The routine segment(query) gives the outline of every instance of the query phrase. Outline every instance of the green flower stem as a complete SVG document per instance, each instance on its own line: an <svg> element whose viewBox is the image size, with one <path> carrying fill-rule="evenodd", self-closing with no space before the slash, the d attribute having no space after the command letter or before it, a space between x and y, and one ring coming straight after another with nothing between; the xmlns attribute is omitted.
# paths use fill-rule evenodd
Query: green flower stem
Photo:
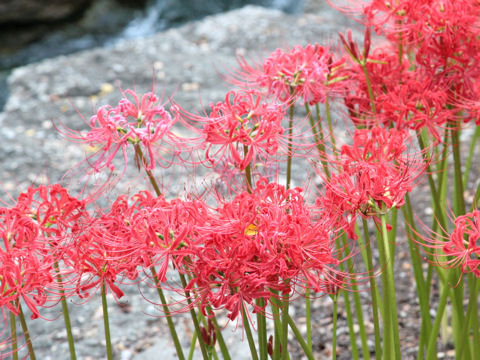
<svg viewBox="0 0 480 360"><path fill-rule="evenodd" d="M315 360L312 352L310 347L308 345L303 338L303 337L299 330L295 324L292 318L288 315L288 323L294 334L297 340L301 346L304 351L305 354L309 360Z"/></svg>
<svg viewBox="0 0 480 360"><path fill-rule="evenodd" d="M448 278L445 282L440 295L439 304L437 310L436 315L429 338L428 343L427 350L426 359L433 359L436 352L436 347L437 339L439 332L447 301L448 295L450 291L450 284L455 278L455 272L451 270L448 273Z"/></svg>
<svg viewBox="0 0 480 360"><path fill-rule="evenodd" d="M367 341L367 336L366 332L364 319L363 315L363 311L360 300L359 293L354 274L351 275L352 288L352 292L355 310L357 317L362 347L362 351L363 359L368 360L370 359L370 352ZM348 268L353 268L353 263L352 258L347 255L347 264ZM344 243L344 249L348 252L348 242L345 236L343 237Z"/></svg>
<svg viewBox="0 0 480 360"><path fill-rule="evenodd" d="M417 293L419 301L422 320L421 331L421 335L418 349L417 358L422 360L423 356L424 346L425 346L424 341L428 340L428 337L431 330L431 322L429 300L429 294L423 273L422 264L420 260L420 255L417 247L413 241L413 237L417 237L418 232L414 222L410 199L407 192L405 199L405 205L402 209L406 224L406 229L410 254L416 285Z"/></svg>
<svg viewBox="0 0 480 360"><path fill-rule="evenodd" d="M224 340L222 333L215 316L214 315L211 319L214 325L216 331L217 339L222 355L224 360L231 360L228 349ZM210 311L209 307L208 309L207 307L207 311Z"/></svg>
<svg viewBox="0 0 480 360"><path fill-rule="evenodd" d="M368 71L366 64L366 59L363 59L365 60L359 62L360 65L364 73L367 87L367 89L370 101L371 109L373 114L376 114L375 100Z"/></svg>
<svg viewBox="0 0 480 360"><path fill-rule="evenodd" d="M351 308L351 305L348 291L342 291L343 299L344 297L345 308L347 316L347 322L349 330L349 334L351 347L351 359L359 359L358 348L356 342L356 338L354 330L353 315ZM340 249L344 248L340 242L340 239L337 239L337 248ZM340 262L340 271L344 271L344 264ZM344 242L346 242L346 236L347 235L343 234Z"/></svg>
<svg viewBox="0 0 480 360"><path fill-rule="evenodd" d="M18 315L20 322L25 338L27 346L29 352L29 356L31 360L36 360L36 358L32 342L30 335L25 317L20 303L18 302L17 302L19 310L19 315Z"/></svg>
<svg viewBox="0 0 480 360"><path fill-rule="evenodd" d="M247 191L250 193L252 193L253 189L251 167L249 163L245 169L245 174L247 186ZM245 157L248 151L248 146L246 145L244 145L244 155Z"/></svg>
<svg viewBox="0 0 480 360"><path fill-rule="evenodd" d="M65 293L62 283L62 275L61 277L59 266L57 261L55 261L54 266L56 273L57 281L60 288L60 292L62 309L67 336L69 346L70 358L72 360L76 360L76 354L72 329L70 317L68 307L66 300Z"/></svg>
<svg viewBox="0 0 480 360"><path fill-rule="evenodd" d="M167 304L166 298L161 287L160 281L159 281L155 267L151 265L150 271L151 269L152 276L154 280L157 291L162 304L162 308L166 318L169 329L176 351L177 355L180 360L184 360L185 358L181 344L174 324L171 315L170 311Z"/></svg>
<svg viewBox="0 0 480 360"><path fill-rule="evenodd" d="M306 322L307 342L308 348L312 351L313 347L312 346L312 336L311 315L311 305L310 290L307 283L306 283L305 288L305 298L306 304L305 302L306 308Z"/></svg>
<svg viewBox="0 0 480 360"><path fill-rule="evenodd" d="M190 308L190 312L192 320L194 324L195 330L196 331L198 335L198 339L202 354L204 360L206 360L209 358L205 342L200 334L201 334L199 322L197 319L197 316L194 307L192 306L192 302L190 298L190 293L187 289L186 291L187 283L185 277L182 273L179 273L180 278L182 285L184 289L186 300L187 298L187 303Z"/></svg>
<svg viewBox="0 0 480 360"><path fill-rule="evenodd" d="M420 147L422 151L423 157L426 167L426 173L431 193L434 207L434 215L439 223L440 227L445 230L447 229L445 215L443 209L441 205L440 198L432 176L433 172L430 165L430 161L427 154L425 142L421 133L417 137Z"/></svg>
<svg viewBox="0 0 480 360"><path fill-rule="evenodd" d="M392 266L394 265L395 259L395 248L396 242L395 242L397 231L397 230L398 209L394 208L389 211L391 215L389 224L391 225L391 229L388 233L389 236L390 252L392 256Z"/></svg>
<svg viewBox="0 0 480 360"><path fill-rule="evenodd" d="M460 149L459 129L450 128L452 146L454 163L454 189L453 193L455 206L454 211L455 215L458 216L465 214L465 209L464 190L463 183L461 166Z"/></svg>
<svg viewBox="0 0 480 360"><path fill-rule="evenodd" d="M396 302L392 257L390 253L390 248L387 227L387 215L385 214L380 215L381 221L381 234L379 244L379 249L381 262L381 266L383 270L382 275L383 284L384 328L384 340L383 359L395 359L400 360L401 358Z"/></svg>
<svg viewBox="0 0 480 360"><path fill-rule="evenodd" d="M325 158L325 150L323 132L321 128L321 123L317 118L318 130L316 124L308 104L309 103L305 102L305 108L307 112L309 118L311 129L319 155L324 171L328 179L330 178L330 173L327 162Z"/></svg>
<svg viewBox="0 0 480 360"><path fill-rule="evenodd" d="M274 342L273 357L272 355L273 360L280 360L281 346L282 331L282 327L279 310L281 304L278 298L278 291L272 291L273 295L271 305L274 322Z"/></svg>
<svg viewBox="0 0 480 360"><path fill-rule="evenodd" d="M463 188L467 188L468 179L470 172L472 160L475 152L475 147L477 143L480 136L480 126L476 126L475 129L470 145L467 160L465 166L465 170L463 174Z"/></svg>
<svg viewBox="0 0 480 360"><path fill-rule="evenodd" d="M336 360L337 352L337 340L338 310L338 294L333 294L332 296L333 308L333 319L332 340L332 360Z"/></svg>
<svg viewBox="0 0 480 360"><path fill-rule="evenodd" d="M162 194L157 182L151 171L147 169L144 156L140 146L139 144L135 144L134 147L136 154L137 157L145 170L150 182L152 185L157 196L159 196Z"/></svg>
<svg viewBox="0 0 480 360"><path fill-rule="evenodd" d="M12 353L12 360L18 360L18 341L16 327L16 320L15 316L11 311L9 315L10 319L10 331L11 335Z"/></svg>
<svg viewBox="0 0 480 360"><path fill-rule="evenodd" d="M109 321L108 306L106 296L106 285L104 281L102 281L101 289L102 307L103 311L104 327L105 339L106 343L107 357L108 360L113 360L113 348L112 348L110 332Z"/></svg>
<svg viewBox="0 0 480 360"><path fill-rule="evenodd" d="M242 303L242 312L243 324L247 338L251 354L251 359L254 360L259 360L258 357L257 352L251 330L250 325L249 319L244 306Z"/></svg>
<svg viewBox="0 0 480 360"><path fill-rule="evenodd" d="M463 353L465 348L469 346L469 342L470 322L472 317L477 319L474 322L478 323L478 306L477 302L478 292L478 280L473 274L469 274L469 292L470 290L468 306L466 316L462 327L459 345L457 349L456 358L458 359L462 359ZM478 353L480 351L478 335L478 325L476 330L474 327L474 335L476 331L477 333L475 341L474 353Z"/></svg>
<svg viewBox="0 0 480 360"><path fill-rule="evenodd" d="M288 139L288 153L287 166L286 183L286 187L287 191L290 187L291 179L291 170L293 154L292 153L293 148L292 143L293 125L294 105L293 100L290 104L289 108Z"/></svg>
<svg viewBox="0 0 480 360"><path fill-rule="evenodd" d="M281 341L282 349L281 353L282 355L281 359L284 360L288 360L289 358L288 345L288 326L289 308L289 304L290 300L289 295L288 293L283 296L282 317L281 322L282 320L282 334ZM287 282L287 288L288 286L288 280Z"/></svg>
<svg viewBox="0 0 480 360"><path fill-rule="evenodd" d="M268 360L267 338L267 334L266 321L265 314L261 311L257 311L257 322L258 330L257 328L258 336L259 350L260 360ZM265 300L262 298L257 299L256 303L259 308L265 308Z"/></svg>
<svg viewBox="0 0 480 360"><path fill-rule="evenodd" d="M327 94L325 102L325 112L328 126L329 130L329 138L331 142L333 150L333 152L336 156L338 154L336 146L335 136L334 136L332 119L331 114L330 107L330 103L329 99L328 94ZM320 118L319 112L319 107L317 103L316 105L317 119L319 122Z"/></svg>
<svg viewBox="0 0 480 360"><path fill-rule="evenodd" d="M377 360L381 360L381 341L380 332L379 309L379 305L377 299L380 298L375 278L373 272L373 259L369 237L368 226L366 219L362 219L363 224L363 233L364 240L361 235L358 237L359 241L359 246L361 247L364 260L369 278L372 307L375 341L375 351ZM367 253L364 256L363 253Z"/></svg>
<svg viewBox="0 0 480 360"><path fill-rule="evenodd" d="M195 347L197 340L198 335L197 332L194 332L193 335L191 342L188 358L188 360L192 360L193 358Z"/></svg>

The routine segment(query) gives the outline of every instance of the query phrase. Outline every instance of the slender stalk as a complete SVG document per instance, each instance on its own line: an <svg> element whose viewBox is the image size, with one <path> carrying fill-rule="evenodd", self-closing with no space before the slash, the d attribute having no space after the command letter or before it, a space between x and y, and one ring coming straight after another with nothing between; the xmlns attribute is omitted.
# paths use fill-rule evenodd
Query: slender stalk
<svg viewBox="0 0 480 360"><path fill-rule="evenodd" d="M303 337L292 318L288 315L288 323L294 334L297 340L301 346L304 351L305 354L309 360L314 360L314 357L310 347L308 345L303 338Z"/></svg>
<svg viewBox="0 0 480 360"><path fill-rule="evenodd" d="M465 208L464 191L461 166L460 149L459 130L453 128L453 124L450 130L452 145L454 164L454 187L455 191L453 192L455 203L454 212L456 216L463 215L465 212Z"/></svg>
<svg viewBox="0 0 480 360"><path fill-rule="evenodd" d="M16 320L15 316L11 311L9 315L10 319L10 331L11 335L12 351L12 360L18 360L18 340L16 328Z"/></svg>
<svg viewBox="0 0 480 360"><path fill-rule="evenodd" d="M367 87L367 89L370 101L371 109L373 114L376 114L375 100L368 71L366 64L366 58L364 61L360 62L360 64L364 73Z"/></svg>
<svg viewBox="0 0 480 360"><path fill-rule="evenodd" d="M420 255L416 246L413 242L413 237L417 236L411 229L417 231L414 221L409 195L406 193L405 202L406 205L402 208L406 224L406 229L410 254L416 285L417 293L419 300L421 315L422 319L421 336L419 344L417 358L423 358L424 340L427 340L431 329L431 323L428 288L423 275L422 265L420 261Z"/></svg>
<svg viewBox="0 0 480 360"><path fill-rule="evenodd" d="M351 347L351 355L352 359L359 359L358 348L356 342L356 338L354 330L353 317L349 295L349 291L342 291L343 296L345 304L345 308L347 315L347 322L349 330L350 343ZM336 242L337 248L342 249L342 245L339 238ZM340 262L340 271L344 271L344 264ZM343 233L344 242L347 242L346 237Z"/></svg>
<svg viewBox="0 0 480 360"><path fill-rule="evenodd" d="M251 359L254 360L259 360L258 357L257 352L252 334L250 327L249 319L244 306L242 303L242 313L243 323L245 331L251 354Z"/></svg>
<svg viewBox="0 0 480 360"><path fill-rule="evenodd" d="M330 173L326 159L325 154L325 150L323 134L321 127L321 123L318 119L317 122L318 126L319 124L320 130L318 130L313 117L307 101L305 104L305 108L307 112L309 119L311 128L319 155L325 174L329 180L330 176Z"/></svg>
<svg viewBox="0 0 480 360"><path fill-rule="evenodd" d="M384 270L382 274L383 285L384 327L384 348L383 357L386 359L401 359L400 347L396 301L392 257L388 240L387 221L387 214L383 214L380 216L381 220L381 234L379 244L380 257L382 261L381 265Z"/></svg>
<svg viewBox="0 0 480 360"><path fill-rule="evenodd" d="M366 250L366 264L367 272L369 275L370 290L371 296L374 328L375 342L375 351L377 360L381 360L381 354L382 356L381 348L380 325L379 317L378 313L379 311L379 307L377 299L379 298L378 289L375 278L373 275L373 258L369 238L368 225L366 220L362 218L363 225L364 239L365 243L363 246L360 242L360 246ZM359 240L361 241L361 236L359 236Z"/></svg>
<svg viewBox="0 0 480 360"><path fill-rule="evenodd" d="M337 352L337 335L338 305L338 298L337 294L332 295L333 309L333 319L332 340L332 360L336 360Z"/></svg>
<svg viewBox="0 0 480 360"><path fill-rule="evenodd" d="M355 276L352 273L352 280L351 278L352 286L352 291L354 303L355 310L357 317L362 347L362 352L364 360L370 360L370 352L368 347L367 338L364 319L363 316L363 312L359 295L358 288L356 284ZM353 262L351 258L347 256L348 257L347 264L348 268L353 268ZM345 250L347 251L348 245L346 237L343 237Z"/></svg>
<svg viewBox="0 0 480 360"><path fill-rule="evenodd" d="M475 146L477 143L480 136L480 126L476 126L475 129L470 145L467 160L465 166L465 170L463 174L463 188L467 187L468 178L470 173L471 165L475 150Z"/></svg>
<svg viewBox="0 0 480 360"><path fill-rule="evenodd" d="M465 347L469 347L469 343L470 321L472 317L479 319L478 318L478 308L477 304L478 290L478 279L469 274L469 289L470 293L466 316L462 327L460 341L456 356L457 359L462 359L463 354ZM477 346L475 350L474 348L474 353L478 353L480 349ZM477 310L476 315L473 311ZM478 327L476 330L478 331ZM476 345L478 346L478 342Z"/></svg>
<svg viewBox="0 0 480 360"><path fill-rule="evenodd" d="M172 339L177 353L177 355L180 360L184 360L185 358L182 347L180 343L178 335L174 324L171 315L170 311L167 304L166 298L161 287L160 281L159 281L155 267L151 265L150 271L151 269L152 276L154 280L157 291L162 304L162 308L164 312Z"/></svg>
<svg viewBox="0 0 480 360"><path fill-rule="evenodd" d="M274 330L275 334L274 339L273 360L279 360L280 358L281 349L282 327L279 310L280 304L278 297L278 291L272 291L274 295L271 304L272 312L274 320Z"/></svg>
<svg viewBox="0 0 480 360"><path fill-rule="evenodd" d="M454 280L455 276L454 271L449 271L448 279L445 283L442 289L437 310L436 315L429 338L428 343L427 350L426 359L433 359L436 351L436 342L446 305L449 292L450 292L450 283Z"/></svg>
<svg viewBox="0 0 480 360"><path fill-rule="evenodd" d="M258 330L257 328L258 336L259 350L260 360L268 360L267 339L267 334L266 321L265 314L261 311L257 311L257 322ZM257 300L257 306L262 309L265 308L265 299L261 298Z"/></svg>
<svg viewBox="0 0 480 360"><path fill-rule="evenodd" d="M36 358L34 350L32 341L30 335L25 317L20 303L18 303L19 313L18 317L20 321L21 326L24 333L25 338L27 346L29 352L29 356L31 360L36 360Z"/></svg>
<svg viewBox="0 0 480 360"><path fill-rule="evenodd" d="M252 193L253 187L252 181L251 166L249 163L245 169L245 175L247 186L247 191L250 193ZM246 155L248 151L248 146L246 145L244 145L244 154Z"/></svg>
<svg viewBox="0 0 480 360"><path fill-rule="evenodd" d="M222 333L215 316L214 315L211 319L214 325L216 332L217 336L217 340L224 360L230 360L231 358L229 354L228 349L224 340Z"/></svg>
<svg viewBox="0 0 480 360"><path fill-rule="evenodd" d="M185 277L182 273L179 273L180 278L182 285L184 289L186 300L187 298L187 303L190 308L190 312L192 320L194 324L195 330L196 331L198 335L198 339L201 350L203 357L205 360L209 358L205 342L200 334L201 334L199 323L197 319L197 316L194 307L190 304L192 304L190 297L190 294L188 290L185 290L187 286L187 283Z"/></svg>
<svg viewBox="0 0 480 360"><path fill-rule="evenodd" d="M188 356L188 360L192 360L193 358L194 353L198 335L197 332L194 332L193 335L191 342L190 348Z"/></svg>
<svg viewBox="0 0 480 360"><path fill-rule="evenodd" d="M312 350L312 336L311 315L311 305L310 290L307 284L306 285L306 291L305 295L306 303L306 321L307 343L310 350Z"/></svg>
<svg viewBox="0 0 480 360"><path fill-rule="evenodd" d="M106 296L106 285L104 281L103 280L101 287L102 309L103 309L104 329L106 343L107 357L108 360L113 360L113 348L112 348L110 332L109 321L108 306Z"/></svg>
<svg viewBox="0 0 480 360"><path fill-rule="evenodd" d="M157 196L159 196L162 194L157 182L151 171L147 169L145 162L145 159L143 153L139 144L135 144L134 147L136 154L137 155L139 160L143 166L145 170L150 182L152 185Z"/></svg>
<svg viewBox="0 0 480 360"><path fill-rule="evenodd" d="M59 285L60 289L61 302L64 321L65 326L66 330L69 347L70 357L71 360L76 360L76 354L72 329L70 317L68 307L66 300L65 293L62 283L62 277L60 273L59 266L57 261L54 262L54 267L57 274L57 281Z"/></svg>
<svg viewBox="0 0 480 360"><path fill-rule="evenodd" d="M289 294L286 294L283 299L282 314L282 335L281 339L282 349L282 360L288 360L289 356L288 349L288 329L289 307L289 303L290 301ZM287 286L288 288L288 284L287 282Z"/></svg>
<svg viewBox="0 0 480 360"><path fill-rule="evenodd" d="M290 104L289 111L289 117L288 138L288 155L287 164L286 185L286 189L290 189L291 177L291 172L292 160L293 156L292 151L293 146L292 146L293 122L294 109L294 105L293 100Z"/></svg>

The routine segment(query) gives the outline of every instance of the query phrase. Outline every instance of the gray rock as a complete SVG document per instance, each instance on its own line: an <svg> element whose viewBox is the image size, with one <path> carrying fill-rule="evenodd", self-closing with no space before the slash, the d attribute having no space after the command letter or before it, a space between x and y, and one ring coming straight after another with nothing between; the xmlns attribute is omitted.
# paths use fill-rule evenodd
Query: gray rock
<svg viewBox="0 0 480 360"><path fill-rule="evenodd" d="M92 0L7 0L0 2L0 24L5 24L10 23L21 24L41 22L48 22L61 20L67 18L84 9Z"/></svg>
<svg viewBox="0 0 480 360"><path fill-rule="evenodd" d="M46 60L16 69L8 79L9 95L4 110L0 115L0 133L9 140L9 147L0 147L0 160L7 164L8 173L7 188L18 188L15 183L24 186L45 177L45 166L51 182L56 181L71 167L83 159L83 150L76 145L66 142L52 126L52 122L78 130L85 129L83 118L88 120L99 106L107 104L116 105L121 97L121 89L135 87L139 93L151 90L153 85L167 99L173 96L181 106L193 112L201 110L201 104L207 108L209 102L221 100L231 86L224 81L221 74L226 74L236 66L236 56L241 55L253 59L266 56L276 48L316 42L332 46L337 31L345 27L347 20L329 7L318 13L291 17L279 11L252 6L248 6L241 9L214 16L154 35L148 38L125 41L111 48L99 48Z"/></svg>

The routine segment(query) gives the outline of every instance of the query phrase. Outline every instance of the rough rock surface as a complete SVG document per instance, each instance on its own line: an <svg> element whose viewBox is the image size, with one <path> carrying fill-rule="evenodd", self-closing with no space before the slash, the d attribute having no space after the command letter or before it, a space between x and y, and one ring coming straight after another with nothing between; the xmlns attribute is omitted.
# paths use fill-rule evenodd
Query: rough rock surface
<svg viewBox="0 0 480 360"><path fill-rule="evenodd" d="M281 12L250 6L157 34L149 38L126 41L112 48L100 48L46 60L16 69L8 79L9 95L4 110L0 115L0 135L8 145L0 148L0 160L7 164L0 175L7 190L13 192L41 179L42 170L46 170L51 181L55 181L82 157L82 150L64 141L51 124L63 122L68 127L81 130L84 125L80 113L87 120L100 105L116 104L120 98L120 89L135 87L140 92L151 90L153 84L167 98L173 95L176 101L185 108L193 110L200 108L200 102L207 106L210 101L222 99L229 86L221 78L220 73L225 73L236 64L235 55L242 55L253 58L267 55L276 48L311 42L333 44L336 32L345 26L345 18L324 5L318 5L319 13L297 16L287 16Z"/></svg>
<svg viewBox="0 0 480 360"><path fill-rule="evenodd" d="M0 25L9 23L24 24L35 22L48 22L61 20L69 17L73 15L77 12L85 8L92 0L8 0L0 2Z"/></svg>

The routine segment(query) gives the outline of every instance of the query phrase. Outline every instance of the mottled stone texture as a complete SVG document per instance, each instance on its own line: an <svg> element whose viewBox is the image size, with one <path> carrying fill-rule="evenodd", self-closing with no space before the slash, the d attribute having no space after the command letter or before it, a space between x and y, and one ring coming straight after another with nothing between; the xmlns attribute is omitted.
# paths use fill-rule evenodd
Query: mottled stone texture
<svg viewBox="0 0 480 360"><path fill-rule="evenodd" d="M85 9L91 2L91 0L2 0L0 3L0 25L11 24L24 24L57 21L65 19Z"/></svg>

